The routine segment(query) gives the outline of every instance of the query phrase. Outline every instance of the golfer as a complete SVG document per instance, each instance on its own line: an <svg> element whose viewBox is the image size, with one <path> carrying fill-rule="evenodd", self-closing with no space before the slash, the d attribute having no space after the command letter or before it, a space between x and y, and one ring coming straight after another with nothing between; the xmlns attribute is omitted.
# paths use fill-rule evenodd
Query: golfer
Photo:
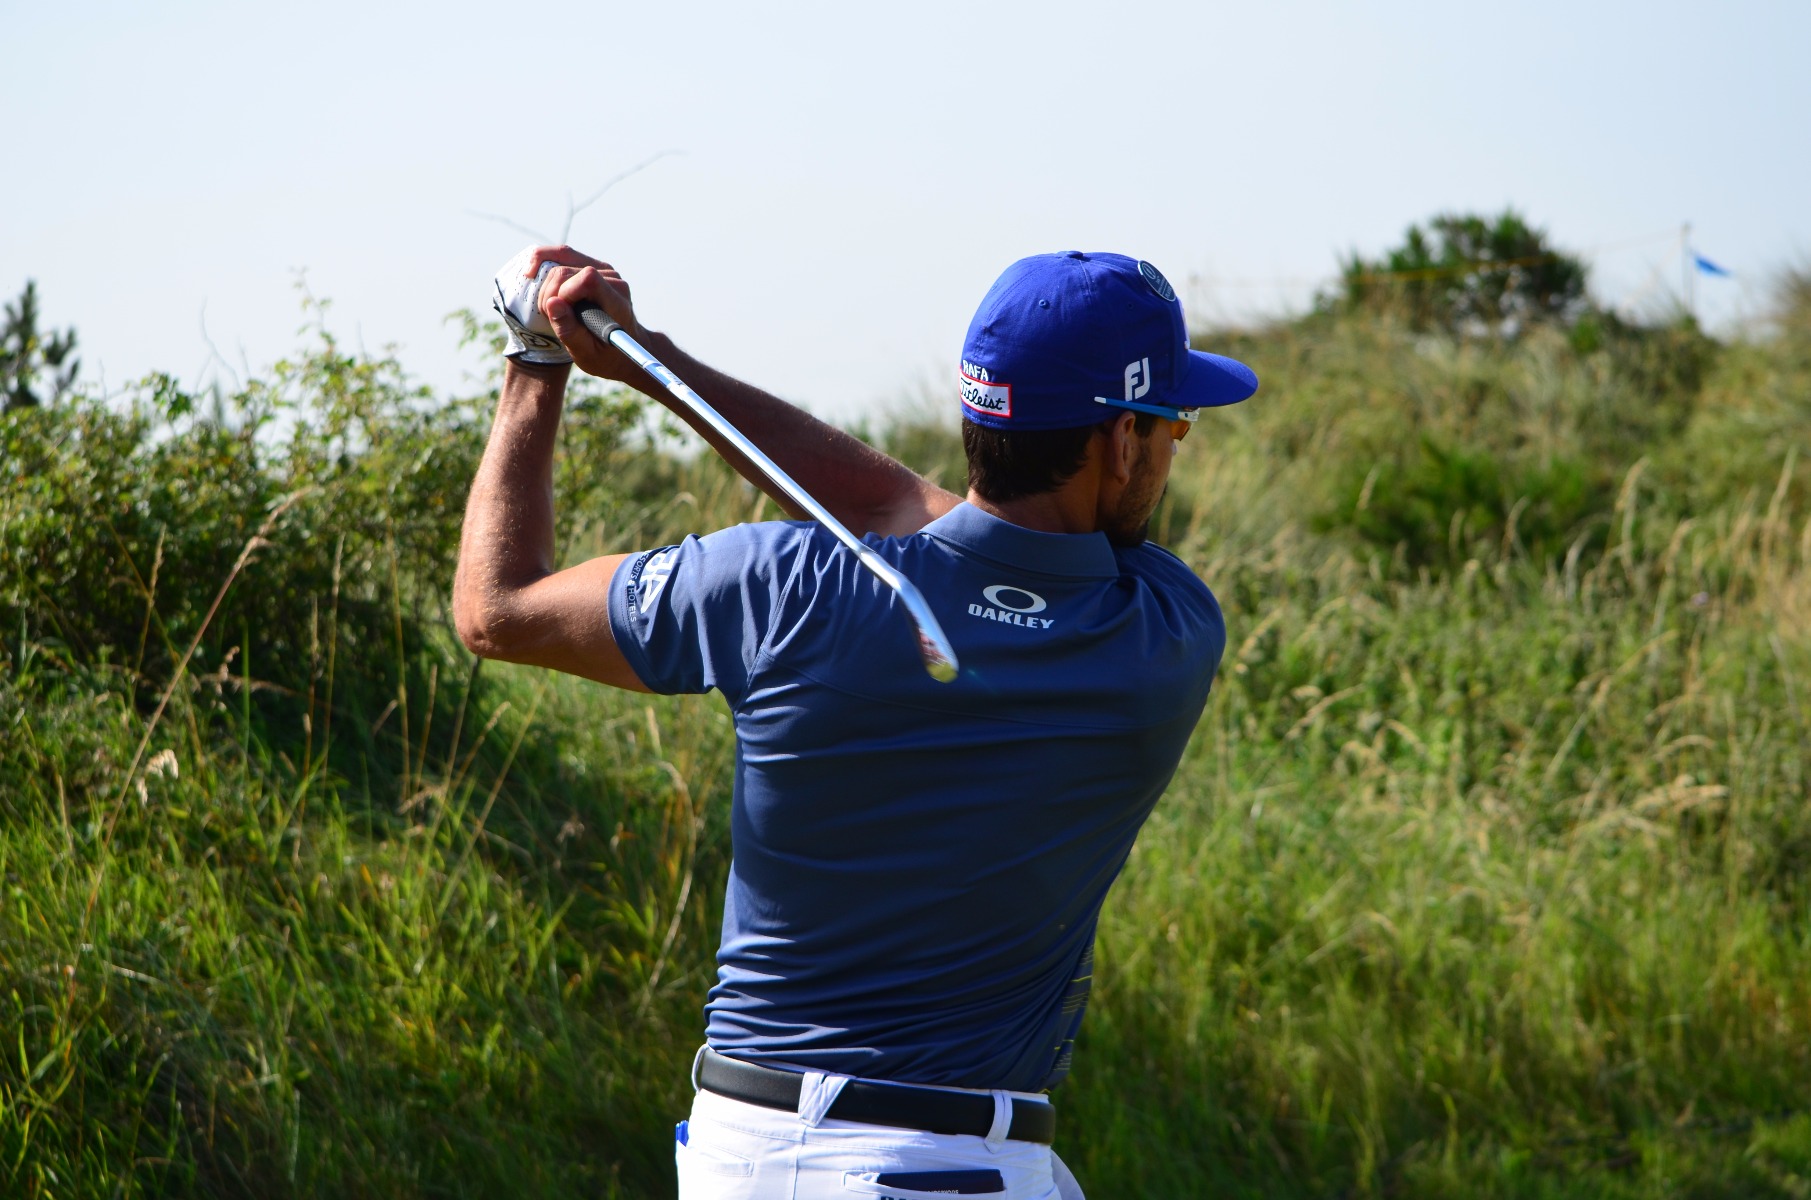
<svg viewBox="0 0 1811 1200"><path fill-rule="evenodd" d="M1072 252L1027 258L1010 266L984 298L968 330L956 379L969 472L966 498L941 489L876 450L770 395L708 368L638 322L627 285L609 265L562 247L525 250L497 276L496 301L511 329L501 400L466 515L454 600L458 632L475 654L557 669L637 692L721 692L736 725L732 864L692 1111L676 1130L680 1196L806 1199L984 1194L1027 1200L1081 1195L1051 1147L1058 1121L1048 1093L1066 1076L1090 987L1097 914L1143 823L1167 784L1202 711L1226 638L1218 603L1187 565L1144 539L1178 447L1200 409L1247 399L1258 380L1242 363L1188 349L1181 305L1157 268L1121 255ZM585 329L574 307L596 303L922 591L960 656L961 675L946 684L928 676L898 598L817 523L752 523L555 570L552 459L569 365L661 395L641 369ZM687 411L675 408L759 487L768 479Z"/></svg>

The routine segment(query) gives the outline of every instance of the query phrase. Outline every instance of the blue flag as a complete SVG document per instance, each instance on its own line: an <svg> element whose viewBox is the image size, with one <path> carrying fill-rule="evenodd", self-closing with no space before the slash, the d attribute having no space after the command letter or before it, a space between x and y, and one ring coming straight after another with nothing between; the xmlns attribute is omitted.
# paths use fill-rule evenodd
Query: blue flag
<svg viewBox="0 0 1811 1200"><path fill-rule="evenodd" d="M1697 270L1703 274L1720 277L1731 277L1732 272L1693 251L1692 256Z"/></svg>

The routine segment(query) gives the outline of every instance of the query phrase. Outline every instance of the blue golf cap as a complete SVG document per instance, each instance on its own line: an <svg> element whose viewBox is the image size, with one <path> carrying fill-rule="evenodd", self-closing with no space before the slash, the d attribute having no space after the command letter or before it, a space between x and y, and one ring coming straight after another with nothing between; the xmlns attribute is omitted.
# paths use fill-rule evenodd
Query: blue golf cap
<svg viewBox="0 0 1811 1200"><path fill-rule="evenodd" d="M1195 409L1233 404L1250 397L1259 387L1254 371L1234 359L1189 349L1181 305L1171 285L1153 265L1118 254L1071 252L1026 257L1008 267L986 295L969 325L962 354L960 392L964 419L998 429L1056 429L1094 424L1121 408L1175 418L1191 417Z"/></svg>

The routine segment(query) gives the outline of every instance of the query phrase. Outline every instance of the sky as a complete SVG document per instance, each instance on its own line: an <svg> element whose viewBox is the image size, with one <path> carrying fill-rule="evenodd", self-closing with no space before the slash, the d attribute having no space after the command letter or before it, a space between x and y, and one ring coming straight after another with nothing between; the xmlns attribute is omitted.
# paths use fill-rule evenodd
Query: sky
<svg viewBox="0 0 1811 1200"><path fill-rule="evenodd" d="M1681 232L1736 278L1695 280L1700 314L1725 331L1757 315L1771 273L1811 255L1811 5L1798 0L1467 4L1414 2L1213 4L1158 0L913 3L584 3L540 8L470 3L27 3L0 0L0 125L10 143L0 203L0 297L37 280L45 323L78 329L84 379L114 391L152 370L229 385L300 346L300 283L330 303L328 325L350 344L394 351L413 375L439 388L465 388L483 364L458 348L450 311L484 307L493 271L536 232L558 239L572 206L632 170L571 219L570 242L624 272L643 320L707 361L836 420L859 421L900 405L949 401L968 316L1000 269L1024 254L1066 249L1122 251L1155 262L1176 284L1197 327L1252 320L1301 306L1349 251L1378 255L1412 222L1446 211L1519 211L1590 262L1599 296L1640 310L1681 296Z"/></svg>

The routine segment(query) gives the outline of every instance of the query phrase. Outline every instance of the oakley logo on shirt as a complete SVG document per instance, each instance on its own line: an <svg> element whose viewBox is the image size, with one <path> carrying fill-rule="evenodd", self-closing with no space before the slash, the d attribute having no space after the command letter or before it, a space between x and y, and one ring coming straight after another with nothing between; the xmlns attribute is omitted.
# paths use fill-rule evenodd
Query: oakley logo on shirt
<svg viewBox="0 0 1811 1200"><path fill-rule="evenodd" d="M969 614L977 617L1034 629L1050 629L1054 623L1053 619L1034 616L1047 608L1047 601L1036 593L1011 585L995 584L982 589L987 605L971 603L967 606Z"/></svg>

